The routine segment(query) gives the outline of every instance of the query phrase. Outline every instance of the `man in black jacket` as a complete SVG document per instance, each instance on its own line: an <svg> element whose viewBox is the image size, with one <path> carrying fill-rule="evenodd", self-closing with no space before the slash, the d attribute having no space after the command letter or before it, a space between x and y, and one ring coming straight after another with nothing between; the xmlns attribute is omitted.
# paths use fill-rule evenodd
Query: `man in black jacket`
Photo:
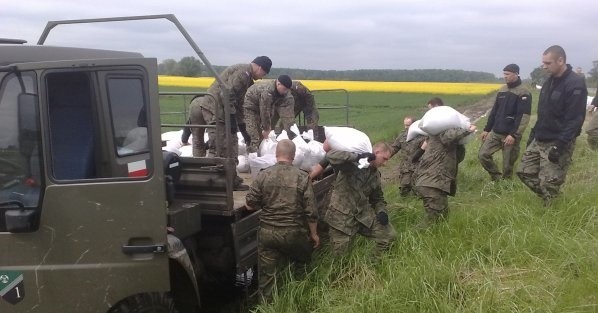
<svg viewBox="0 0 598 313"><path fill-rule="evenodd" d="M584 79L572 72L572 66L566 63L566 53L562 47L555 45L545 50L542 57L543 68L550 76L543 85L540 94L538 105L537 121L530 135L527 147L516 175L533 191L544 200L545 206L549 204L550 200L559 194L560 186L564 183L567 171L572 159L575 146L575 140L580 133L586 112L587 90Z"/></svg>
<svg viewBox="0 0 598 313"><path fill-rule="evenodd" d="M504 79L506 83L498 92L494 105L489 115L487 123L481 135L482 144L478 153L478 157L483 167L490 175L492 180L507 179L511 179L513 172L513 167L519 155L521 137L528 124L531 111L531 103L532 97L529 91L521 82L519 75L519 66L515 64L509 64L503 70ZM502 167L502 174L493 159L493 154L500 150L503 150Z"/></svg>

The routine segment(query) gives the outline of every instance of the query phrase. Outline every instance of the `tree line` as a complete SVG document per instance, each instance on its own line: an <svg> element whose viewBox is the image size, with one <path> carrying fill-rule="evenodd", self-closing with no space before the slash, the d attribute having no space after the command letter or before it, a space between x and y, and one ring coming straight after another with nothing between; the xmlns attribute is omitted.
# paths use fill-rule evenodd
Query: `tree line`
<svg viewBox="0 0 598 313"><path fill-rule="evenodd" d="M295 79L332 80L382 81L411 81L416 82L420 81L445 82L497 82L500 80L493 74L485 72L458 70L440 69L392 70L394 69L374 69L344 70L340 71L334 70L317 70L282 68L273 68L269 74L270 77L276 77L281 74L286 74ZM172 59L167 59L158 64L158 74L191 77L212 76L205 65L199 60L193 57L184 57L179 61ZM213 66L216 71L220 72L226 68L226 66Z"/></svg>

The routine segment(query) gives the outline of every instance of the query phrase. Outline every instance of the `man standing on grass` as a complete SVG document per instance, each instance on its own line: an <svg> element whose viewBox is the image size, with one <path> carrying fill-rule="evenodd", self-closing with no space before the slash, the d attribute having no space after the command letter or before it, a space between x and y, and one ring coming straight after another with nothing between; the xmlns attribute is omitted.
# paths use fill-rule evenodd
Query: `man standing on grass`
<svg viewBox="0 0 598 313"><path fill-rule="evenodd" d="M526 150L522 158L517 174L523 183L544 200L544 206L548 205L552 199L558 196L560 192L560 186L564 183L567 171L571 162L577 136L579 136L586 113L587 89L583 78L573 72L571 65L566 63L566 53L562 47L555 45L545 49L542 58L543 68L550 76L544 83L540 92L538 106L537 121L531 132Z"/></svg>
<svg viewBox="0 0 598 313"><path fill-rule="evenodd" d="M493 181L512 178L514 164L518 158L519 154L521 137L529 122L531 111L531 104L532 96L528 89L523 85L519 76L519 66L515 64L509 64L503 70L503 74L506 84L499 90L493 107L488 117L488 121L480 137L483 142L478 153L478 157L482 166L490 175ZM493 154L500 150L503 150L502 157L502 174L493 159Z"/></svg>
<svg viewBox="0 0 598 313"><path fill-rule="evenodd" d="M376 254L389 249L392 242L396 237L396 232L389 220L381 184L381 174L378 168L384 165L390 157L391 149L387 143L380 142L373 146L373 153L356 153L331 149L325 156L337 173L337 176L333 188L329 207L326 213L325 219L329 226L329 235L332 251L336 255L343 255L347 253L356 234L372 238L376 243ZM360 169L356 162L365 157L369 162L369 167Z"/></svg>
<svg viewBox="0 0 598 313"><path fill-rule="evenodd" d="M409 195L413 190L413 174L418 164L417 162L412 162L413 157L419 150L426 138L426 136L419 135L407 142L407 136L409 128L414 121L414 117L409 116L404 117L404 130L395 140L391 146L391 157L400 152L399 157L400 159L398 165L399 174L400 194L404 197Z"/></svg>
<svg viewBox="0 0 598 313"><path fill-rule="evenodd" d="M259 272L258 276L260 293L266 302L271 299L277 273L288 259L296 265L298 270L302 270L311 257L312 249L319 246L319 238L317 232L317 214L311 180L308 174L292 165L296 149L294 143L287 139L279 141L276 148L277 164L261 171L253 183L246 197L246 206L249 211L261 209L260 218L260 226L258 232L258 262Z"/></svg>
<svg viewBox="0 0 598 313"><path fill-rule="evenodd" d="M296 118L302 111L303 113L307 128L315 131L318 125L319 121L319 113L315 103L314 97L310 90L304 85L300 81L294 80L291 87L291 93L294 99L294 113Z"/></svg>

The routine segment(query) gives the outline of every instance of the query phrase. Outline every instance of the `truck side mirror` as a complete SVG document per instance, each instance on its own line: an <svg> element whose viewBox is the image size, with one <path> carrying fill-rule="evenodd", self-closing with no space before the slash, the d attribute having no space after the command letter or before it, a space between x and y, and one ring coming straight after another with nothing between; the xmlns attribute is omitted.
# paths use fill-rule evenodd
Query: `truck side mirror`
<svg viewBox="0 0 598 313"><path fill-rule="evenodd" d="M32 152L38 141L39 123L38 97L36 94L26 93L22 93L18 95L18 112L19 142L20 152L24 155L31 156Z"/></svg>

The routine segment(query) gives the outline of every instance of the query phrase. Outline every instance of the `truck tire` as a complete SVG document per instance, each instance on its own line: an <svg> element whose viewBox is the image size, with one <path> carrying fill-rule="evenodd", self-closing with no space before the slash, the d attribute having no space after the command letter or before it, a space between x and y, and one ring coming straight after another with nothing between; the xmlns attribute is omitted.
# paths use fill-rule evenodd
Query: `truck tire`
<svg viewBox="0 0 598 313"><path fill-rule="evenodd" d="M145 293L143 294L138 294L127 298L121 301L111 309L107 313L178 313L175 307L174 302L170 295L167 293Z"/></svg>

